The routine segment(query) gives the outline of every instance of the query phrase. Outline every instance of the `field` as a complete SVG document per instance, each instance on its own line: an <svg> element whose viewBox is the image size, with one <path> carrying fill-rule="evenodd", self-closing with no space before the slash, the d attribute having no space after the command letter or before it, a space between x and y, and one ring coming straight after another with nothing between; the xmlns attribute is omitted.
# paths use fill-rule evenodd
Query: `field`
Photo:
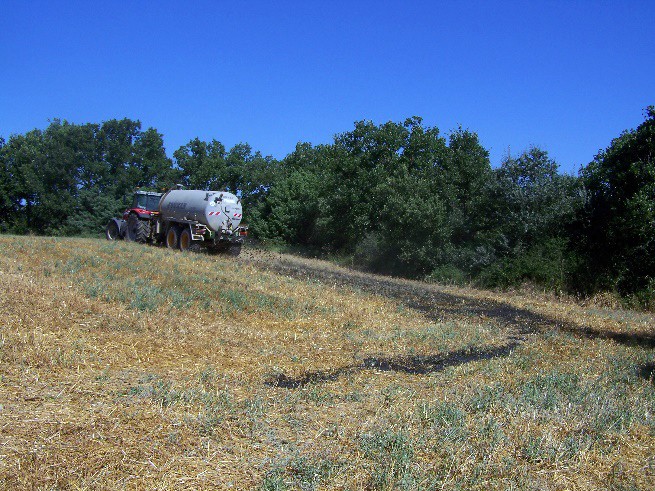
<svg viewBox="0 0 655 491"><path fill-rule="evenodd" d="M174 252L159 248L95 240L0 236L0 489L419 489L655 489L655 320L652 315L526 294L501 294L423 284L356 273L326 263L259 251L245 251L240 258Z"/></svg>

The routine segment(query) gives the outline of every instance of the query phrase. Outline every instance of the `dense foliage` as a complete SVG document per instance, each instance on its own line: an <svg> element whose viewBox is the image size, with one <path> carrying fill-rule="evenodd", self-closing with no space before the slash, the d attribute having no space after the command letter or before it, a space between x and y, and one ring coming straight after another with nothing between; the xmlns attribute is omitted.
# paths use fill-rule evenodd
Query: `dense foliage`
<svg viewBox="0 0 655 491"><path fill-rule="evenodd" d="M626 131L612 141L610 146L599 154L581 173L588 195L581 222L582 238L580 250L588 260L585 265L588 276L583 283L588 291L605 290L615 290L624 295L636 295L640 302L655 306L655 108L651 105L646 111L646 120L635 130Z"/></svg>
<svg viewBox="0 0 655 491"><path fill-rule="evenodd" d="M471 282L485 286L510 286L528 282L557 291L595 292L609 289L648 305L655 289L655 110L648 108L645 123L614 140L576 177L559 173L558 166L543 149L533 147L518 155L506 157L499 168L492 168L488 154L475 133L461 127L444 137L437 128L425 126L419 117L377 125L369 121L357 121L352 130L337 135L331 144L315 146L302 142L281 162L240 143L228 150L218 141L205 142L195 138L166 157L162 135L152 128L142 130L140 122L127 119L80 125L55 120L45 129L0 139L0 231L54 235L99 234L109 217L120 214L135 188L161 189L179 182L192 189L225 189L241 194L253 234L260 240L304 247L319 254L335 253L350 256L355 265L376 271L450 282Z"/></svg>

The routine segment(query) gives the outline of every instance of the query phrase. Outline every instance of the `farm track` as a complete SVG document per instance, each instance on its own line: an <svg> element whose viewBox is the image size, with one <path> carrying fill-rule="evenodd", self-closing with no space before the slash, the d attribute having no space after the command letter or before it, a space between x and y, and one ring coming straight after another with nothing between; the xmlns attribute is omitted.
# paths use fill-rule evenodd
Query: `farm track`
<svg viewBox="0 0 655 491"><path fill-rule="evenodd" d="M424 374L440 371L446 368L471 362L509 356L516 347L528 341L530 336L555 330L569 333L579 338L609 340L623 345L655 348L655 334L640 332L627 333L598 329L549 316L493 300L482 300L441 291L435 286L369 274L335 267L329 269L309 264L304 261L296 261L282 257L273 258L269 255L261 256L255 254L241 259L262 269L298 279L312 280L328 285L355 289L399 301L404 307L417 311L430 320L441 322L454 318L467 319L484 319L510 331L505 345L464 349L432 356L374 357L365 358L360 364L341 367L330 370L310 372L298 377L290 377L282 373L266 381L267 385L294 389L313 383L336 380L340 376L360 370L373 369L384 371L396 371L414 374ZM650 367L642 367L642 373L651 374Z"/></svg>

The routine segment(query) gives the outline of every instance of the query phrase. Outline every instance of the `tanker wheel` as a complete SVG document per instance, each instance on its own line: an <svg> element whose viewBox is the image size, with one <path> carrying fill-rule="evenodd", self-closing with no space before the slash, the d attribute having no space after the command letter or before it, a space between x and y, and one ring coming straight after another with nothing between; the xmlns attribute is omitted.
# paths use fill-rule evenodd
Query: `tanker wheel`
<svg viewBox="0 0 655 491"><path fill-rule="evenodd" d="M145 243L149 237L150 231L150 222L146 220L142 220L138 218L138 216L134 214L130 214L128 218L127 223L126 240L135 242L140 243Z"/></svg>
<svg viewBox="0 0 655 491"><path fill-rule="evenodd" d="M116 240L121 238L120 235L120 231L117 223L113 220L108 223L108 224L105 231L106 233L106 239L109 240Z"/></svg>
<svg viewBox="0 0 655 491"><path fill-rule="evenodd" d="M166 235L166 247L170 249L174 249L178 247L179 239L179 235L177 226L171 226L168 231Z"/></svg>
<svg viewBox="0 0 655 491"><path fill-rule="evenodd" d="M192 245L192 239L190 230L187 226L181 233L179 237L179 247L180 251L184 252L189 251Z"/></svg>

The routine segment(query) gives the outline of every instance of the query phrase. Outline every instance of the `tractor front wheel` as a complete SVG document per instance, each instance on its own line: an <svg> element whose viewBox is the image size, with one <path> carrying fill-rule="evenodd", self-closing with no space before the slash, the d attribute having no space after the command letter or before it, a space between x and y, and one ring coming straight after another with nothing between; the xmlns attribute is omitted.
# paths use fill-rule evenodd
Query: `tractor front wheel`
<svg viewBox="0 0 655 491"><path fill-rule="evenodd" d="M112 220L107 224L105 232L106 238L106 239L111 241L121 239L120 232L117 222L113 220Z"/></svg>

